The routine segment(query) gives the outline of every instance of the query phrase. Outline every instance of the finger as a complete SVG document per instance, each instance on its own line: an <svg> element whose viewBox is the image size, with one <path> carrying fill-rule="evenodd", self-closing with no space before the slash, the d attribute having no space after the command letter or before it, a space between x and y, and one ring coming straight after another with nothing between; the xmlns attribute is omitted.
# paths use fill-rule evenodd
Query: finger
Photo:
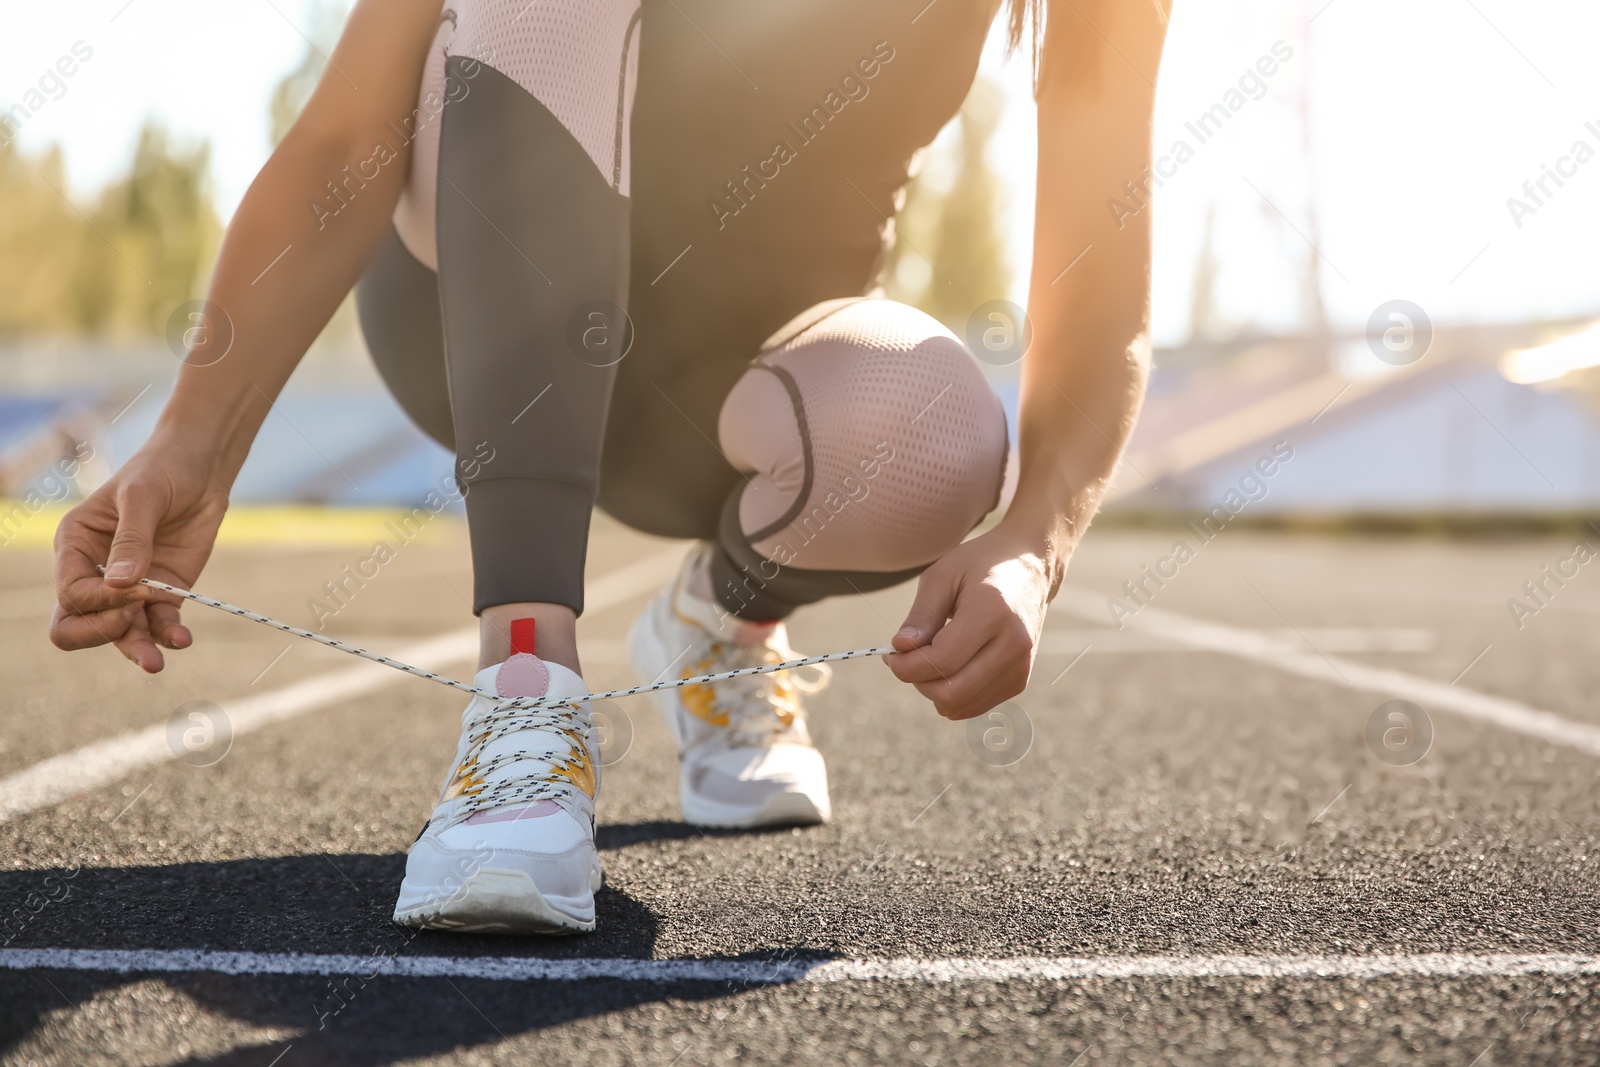
<svg viewBox="0 0 1600 1067"><path fill-rule="evenodd" d="M933 703L938 714L950 720L962 720L978 716L1021 693L1027 685L1031 662L1026 650L1018 651L1009 642L998 639L989 643L959 672L947 679L915 685L918 691Z"/></svg>
<svg viewBox="0 0 1600 1067"><path fill-rule="evenodd" d="M50 639L56 647L65 651L78 650L110 643L122 636L129 627L133 616L139 609L134 606L117 607L85 614L72 612L58 605L53 616L50 629Z"/></svg>
<svg viewBox="0 0 1600 1067"><path fill-rule="evenodd" d="M164 656L150 633L146 612L138 610L129 627L115 643L124 656L147 673L156 673L162 670L164 665Z"/></svg>
<svg viewBox="0 0 1600 1067"><path fill-rule="evenodd" d="M91 576L58 586L58 604L66 614L91 615L103 611L141 605L150 600L155 591L142 585L120 588L111 586L96 572Z"/></svg>
<svg viewBox="0 0 1600 1067"><path fill-rule="evenodd" d="M165 510L165 504L146 492L124 492L118 499L118 521L116 533L111 543L105 577L107 584L115 588L134 586L148 574L156 533Z"/></svg>
<svg viewBox="0 0 1600 1067"><path fill-rule="evenodd" d="M1002 633L1013 639L1026 636L1025 628L999 594L988 586L980 585L969 589L958 599L953 616L927 646L889 657L891 669L901 680L916 683L949 678L964 667L982 647Z"/></svg>
<svg viewBox="0 0 1600 1067"><path fill-rule="evenodd" d="M152 602L144 609L152 635L158 645L170 649L181 649L189 647L193 640L191 632L180 621L180 611L178 605L166 602Z"/></svg>
<svg viewBox="0 0 1600 1067"><path fill-rule="evenodd" d="M959 607L957 614L935 637L932 644L888 657L890 668L900 680L914 683L948 679L965 666L995 635L1001 619L989 617L979 617Z"/></svg>
<svg viewBox="0 0 1600 1067"><path fill-rule="evenodd" d="M902 625L892 639L891 645L902 653L928 644L949 618L956 599L958 580L947 575L946 569L936 565L919 577L915 598Z"/></svg>
<svg viewBox="0 0 1600 1067"><path fill-rule="evenodd" d="M108 586L96 567L105 560L116 523L115 514L98 514L89 510L88 503L71 512L64 518L57 532L55 569L58 600L65 613L86 615L147 600L153 591L141 585L118 589Z"/></svg>

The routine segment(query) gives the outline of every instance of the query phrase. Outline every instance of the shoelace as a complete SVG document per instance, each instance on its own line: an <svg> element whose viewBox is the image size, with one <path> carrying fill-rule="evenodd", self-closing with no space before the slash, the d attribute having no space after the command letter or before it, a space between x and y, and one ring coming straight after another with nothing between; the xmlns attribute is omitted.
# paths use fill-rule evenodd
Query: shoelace
<svg viewBox="0 0 1600 1067"><path fill-rule="evenodd" d="M817 675L816 681L806 682L795 676L783 678L772 672L745 674L731 678L722 685L715 699L717 706L729 716L727 738L730 743L760 746L772 743L785 735L805 730L803 709L795 701L787 719L781 707L784 683L792 692L809 694L821 691L831 680L831 669L825 664L811 664ZM712 645L713 664L731 674L770 663L800 660L792 648L773 645L739 645L718 643Z"/></svg>
<svg viewBox="0 0 1600 1067"><path fill-rule="evenodd" d="M570 711L548 709L528 710L501 705L473 716L467 723L467 761L457 768L450 784L457 802L446 825L456 825L480 811L535 804L544 800L551 800L579 820L592 822L594 815L592 797L598 783L599 769L589 753L584 723L576 722ZM565 742L566 756L556 752L534 754L518 751L502 753L480 763L472 753L481 753L500 738L521 731L537 731ZM496 780L498 772L517 763L530 761L546 763L549 769ZM480 780L478 788L457 788L465 773L465 781Z"/></svg>
<svg viewBox="0 0 1600 1067"><path fill-rule="evenodd" d="M589 693L567 698L518 698L508 701L493 692L393 659L231 604L146 577L141 584L211 607L397 670L465 692L486 697L501 703L504 708L543 709L578 706L595 700L618 699L671 688L724 681L748 675L794 669L869 656L894 654L895 648L883 646L830 653L767 664L755 665L731 671L660 681L625 689Z"/></svg>

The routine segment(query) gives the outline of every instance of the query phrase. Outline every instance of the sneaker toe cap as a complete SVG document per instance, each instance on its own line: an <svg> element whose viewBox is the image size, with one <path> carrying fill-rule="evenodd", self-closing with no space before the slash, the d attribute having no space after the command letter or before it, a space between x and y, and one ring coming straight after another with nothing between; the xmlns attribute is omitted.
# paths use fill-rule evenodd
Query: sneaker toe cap
<svg viewBox="0 0 1600 1067"><path fill-rule="evenodd" d="M470 826L462 824L437 834L426 835L413 846L407 859L406 880L412 884L429 886L449 894L480 871L512 871L527 875L545 898L566 901L581 901L590 897L598 885L600 865L594 843L565 812L536 822L566 822L569 827L543 826L538 834L523 833L521 839L499 831L503 827L518 827L517 823Z"/></svg>
<svg viewBox="0 0 1600 1067"><path fill-rule="evenodd" d="M759 805L782 793L799 793L823 799L827 794L826 766L819 752L808 746L781 744L763 748L734 748L717 753L684 768L688 784L697 794L722 803Z"/></svg>

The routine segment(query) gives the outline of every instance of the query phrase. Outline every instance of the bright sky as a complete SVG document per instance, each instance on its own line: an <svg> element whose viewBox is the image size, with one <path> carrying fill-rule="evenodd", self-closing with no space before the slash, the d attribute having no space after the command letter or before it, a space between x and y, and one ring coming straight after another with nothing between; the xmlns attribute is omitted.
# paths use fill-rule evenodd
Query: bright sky
<svg viewBox="0 0 1600 1067"><path fill-rule="evenodd" d="M1298 319L1311 194L1318 205L1324 300L1336 325L1359 329L1375 306L1396 297L1415 301L1438 323L1600 313L1594 248L1600 235L1600 67L1591 60L1600 32L1600 6L1586 0L1407 0L1322 0L1266 5L1243 0L1177 0L1160 84L1156 140L1158 157L1184 138L1195 154L1165 181L1156 198L1155 322L1158 342L1179 342L1187 333L1193 270L1208 209L1215 209L1220 301L1229 320L1290 329ZM19 102L62 57L93 49L21 130L25 150L63 143L72 191L85 197L125 166L141 119L154 114L182 137L210 140L218 206L230 214L268 151L266 101L273 85L302 55L310 0L104 0L51 4L5 0L7 33L0 40L0 106ZM1011 187L1010 226L1020 301L1025 291L1032 210L1033 128L1026 72L1020 60L1004 66L993 47L984 66L1006 81L1013 102L994 146L994 160ZM1184 126L1219 101L1280 40L1294 53L1216 135L1202 144ZM1521 189L1547 166L1569 172L1534 203ZM1299 95L1309 86L1312 153L1303 154ZM1536 210L1514 220L1506 202L1514 195ZM1574 150L1583 140L1594 159Z"/></svg>

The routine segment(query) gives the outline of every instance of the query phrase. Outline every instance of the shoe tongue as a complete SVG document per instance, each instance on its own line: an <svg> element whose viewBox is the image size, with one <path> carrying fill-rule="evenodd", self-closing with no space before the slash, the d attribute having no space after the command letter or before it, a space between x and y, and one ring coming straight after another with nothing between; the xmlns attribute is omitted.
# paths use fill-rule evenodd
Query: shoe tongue
<svg viewBox="0 0 1600 1067"><path fill-rule="evenodd" d="M550 673L545 663L532 653L514 653L496 669L493 680L495 690L501 697L541 697L549 691Z"/></svg>
<svg viewBox="0 0 1600 1067"><path fill-rule="evenodd" d="M564 706L538 716L527 717L547 719L538 725L515 721L488 728L488 735L477 755L483 763L502 756L525 757L529 761L559 762L568 758L575 743L582 744L592 723L586 710L572 711ZM577 698L588 694L581 676L559 664L543 662L531 654L513 654L505 663L484 668L475 675L475 687L494 691L502 698L525 697ZM495 701L479 697L470 702L463 713L463 728L477 730L489 719L504 720Z"/></svg>
<svg viewBox="0 0 1600 1067"><path fill-rule="evenodd" d="M533 653L514 652L503 664L486 668L477 674L474 681L479 688L491 688L502 697L540 697L549 691L551 679L549 667ZM560 756L562 746L552 738L522 734L515 738L507 737L486 746L482 755L486 758L507 751L525 751L531 758L547 758ZM469 825L527 819L539 819L563 810L550 800L542 800L534 804L486 810L473 813L464 821Z"/></svg>

